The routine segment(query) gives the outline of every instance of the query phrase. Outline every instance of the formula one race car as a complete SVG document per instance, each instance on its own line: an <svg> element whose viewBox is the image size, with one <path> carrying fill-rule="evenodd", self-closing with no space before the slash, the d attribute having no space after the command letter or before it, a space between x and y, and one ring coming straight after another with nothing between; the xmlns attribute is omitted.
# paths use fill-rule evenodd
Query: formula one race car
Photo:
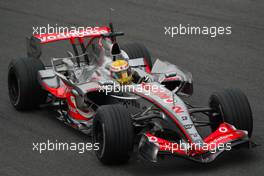
<svg viewBox="0 0 264 176"><path fill-rule="evenodd" d="M113 31L113 26L110 22L109 26L97 27L84 31L79 31L75 33L55 33L39 35L35 35L27 39L27 57L12 60L9 66L8 77L8 85L10 101L15 108L20 111L29 110L38 107L53 106L59 114L58 118L73 127L87 134L92 135L93 142L99 144L99 150L95 151L97 157L103 164L119 164L128 161L132 153L136 151L145 159L156 163L159 155L175 155L199 162L206 163L213 161L219 154L226 150L230 150L234 146L242 146L250 144L250 138L252 134L253 124L251 109L247 98L239 89L227 89L211 94L208 107L197 107L189 104L186 100L193 92L192 75L175 65L158 59L154 62L146 48L141 44L135 43L119 45L115 39L125 33ZM41 51L41 45L61 40L70 40L73 48L74 54L68 51L68 56L61 58L52 58L50 66L45 66L40 59ZM80 46L82 53L78 53L78 46Z"/></svg>

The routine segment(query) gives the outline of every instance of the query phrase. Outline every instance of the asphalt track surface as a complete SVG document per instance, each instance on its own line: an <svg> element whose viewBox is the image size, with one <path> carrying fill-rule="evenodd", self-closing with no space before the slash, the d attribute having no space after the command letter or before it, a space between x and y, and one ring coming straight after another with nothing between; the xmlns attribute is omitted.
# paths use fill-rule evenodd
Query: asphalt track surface
<svg viewBox="0 0 264 176"><path fill-rule="evenodd" d="M23 113L15 111L9 102L7 87L7 70L9 61L13 58L26 56L25 36L29 36L32 32L32 26L38 26L50 24L66 25L89 26L106 24L109 17L108 7L116 9L113 18L117 29L124 31L126 35L120 42L141 42L147 46L151 52L153 57L170 61L192 72L195 82L195 91L192 101L197 104L207 104L208 98L213 91L228 87L239 87L246 93L251 103L254 116L254 138L258 144L263 143L264 109L263 105L264 93L264 49L264 2L260 0L224 0L220 1L188 0L183 1L175 0L163 1L157 0L135 1L130 0L120 1L87 1L80 0L72 1L68 0L38 1L29 0L25 1L18 1L1 0L0 5L0 64L0 152L0 175L4 176L55 175L109 175L193 175L262 175L264 167L263 163L264 159L263 147L260 146L252 150L239 150L228 152L223 155L213 163L205 165L195 163L178 158L163 160L155 164L142 161L135 157L126 165L108 167L100 164L93 153L88 151L82 154L73 151L47 152L40 154L32 149L32 142L58 141L67 142L90 142L88 137L66 126L54 118L50 112L45 110L39 110ZM174 26L181 23L202 26L232 26L232 35L214 38L199 35L193 36L184 36L171 38L164 35L164 26ZM69 45L51 44L44 52L43 60L48 61L50 56L65 56L66 49L71 49Z"/></svg>

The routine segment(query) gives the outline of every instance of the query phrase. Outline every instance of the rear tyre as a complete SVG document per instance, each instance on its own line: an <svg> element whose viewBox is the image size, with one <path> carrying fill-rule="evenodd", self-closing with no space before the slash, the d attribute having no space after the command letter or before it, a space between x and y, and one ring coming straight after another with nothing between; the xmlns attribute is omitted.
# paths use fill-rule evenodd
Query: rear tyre
<svg viewBox="0 0 264 176"><path fill-rule="evenodd" d="M125 163L130 159L130 154L133 150L134 132L131 120L129 114L124 106L120 105L104 105L99 108L93 122L93 142L99 144L99 150L95 151L98 159L104 164L110 165L115 164L120 164Z"/></svg>
<svg viewBox="0 0 264 176"><path fill-rule="evenodd" d="M43 103L44 103L47 97L47 93L43 90L39 84L37 79L38 71L40 70L44 70L45 68L41 60L37 59L29 58L18 58L20 59L15 59L10 62L8 69L8 84L9 98L12 105L18 110L28 110L33 109Z"/></svg>
<svg viewBox="0 0 264 176"><path fill-rule="evenodd" d="M131 44L126 44L121 46L121 49L125 51L130 59L140 58L144 58L145 60L144 59L146 66L146 71L148 71L150 72L153 66L153 61L151 57L150 53L146 47L142 44L138 43L129 43Z"/></svg>
<svg viewBox="0 0 264 176"><path fill-rule="evenodd" d="M235 126L237 129L244 130L248 131L248 136L251 137L253 128L253 121L251 109L249 102L246 96L241 90L235 89L226 89L221 92L217 92L211 95L209 102L210 107L219 115L214 116L210 116L210 120L213 125L211 126L213 131L215 131L223 121L231 124Z"/></svg>

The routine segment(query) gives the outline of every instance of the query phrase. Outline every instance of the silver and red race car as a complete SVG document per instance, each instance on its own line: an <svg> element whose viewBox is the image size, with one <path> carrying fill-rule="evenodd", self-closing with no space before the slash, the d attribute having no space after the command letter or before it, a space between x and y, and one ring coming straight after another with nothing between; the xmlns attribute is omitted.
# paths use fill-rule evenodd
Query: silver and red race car
<svg viewBox="0 0 264 176"><path fill-rule="evenodd" d="M9 66L8 77L8 85L10 101L15 108L20 111L29 110L39 107L52 106L58 113L58 118L74 128L91 135L94 143L98 143L100 149L95 152L98 159L105 164L116 164L123 163L129 160L131 154L138 152L145 159L156 162L159 155L173 155L204 163L212 162L219 154L236 146L250 145L250 139L253 127L252 112L247 98L239 89L225 89L219 92L213 93L210 97L208 107L197 107L188 103L187 98L192 95L193 91L192 75L175 65L158 59L154 63L149 52L142 44L134 43L119 45L115 37L125 34L113 31L113 24L108 26L91 28L90 30L72 34L68 33L59 34L55 33L35 35L27 39L27 57L12 60ZM40 59L41 53L41 45L62 40L70 40L74 53L67 51L67 57L51 59L51 65L44 65ZM109 69L112 62L121 58L128 62L132 71L136 73L136 77L130 85L121 85L113 78ZM79 55L78 46L82 50Z"/></svg>

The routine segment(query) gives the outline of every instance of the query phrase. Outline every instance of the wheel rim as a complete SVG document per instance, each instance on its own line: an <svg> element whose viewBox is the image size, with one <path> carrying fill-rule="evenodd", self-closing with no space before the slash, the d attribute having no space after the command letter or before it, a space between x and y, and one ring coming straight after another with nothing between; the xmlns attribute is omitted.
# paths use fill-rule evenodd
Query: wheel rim
<svg viewBox="0 0 264 176"><path fill-rule="evenodd" d="M13 105L16 105L18 101L20 96L19 81L19 80L13 68L12 67L9 71L8 76L8 84L9 96L11 101Z"/></svg>

